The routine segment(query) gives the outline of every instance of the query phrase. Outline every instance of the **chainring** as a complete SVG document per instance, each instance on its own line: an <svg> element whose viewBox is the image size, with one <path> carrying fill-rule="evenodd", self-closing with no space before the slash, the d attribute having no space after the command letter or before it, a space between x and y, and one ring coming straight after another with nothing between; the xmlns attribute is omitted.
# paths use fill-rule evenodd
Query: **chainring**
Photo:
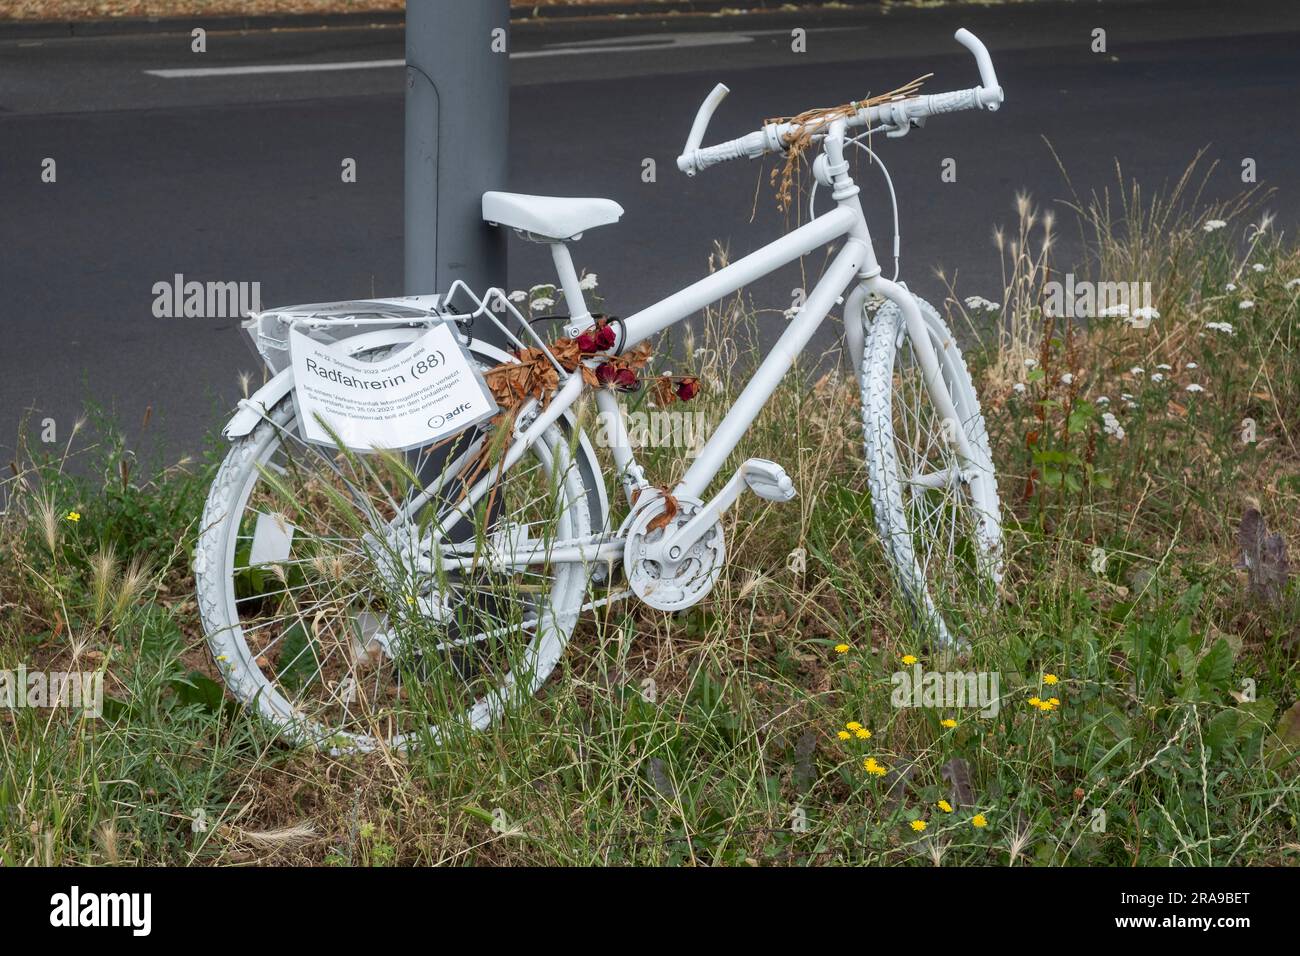
<svg viewBox="0 0 1300 956"><path fill-rule="evenodd" d="M717 521L677 560L654 561L645 556L646 546L657 542L686 524L705 506L698 499L682 496L676 498L677 512L666 526L648 530L649 526L667 510L667 503L663 494L656 494L641 503L630 515L625 527L624 570L630 589L647 605L663 611L678 611L695 605L709 593L720 574L725 561L725 550L722 525Z"/></svg>

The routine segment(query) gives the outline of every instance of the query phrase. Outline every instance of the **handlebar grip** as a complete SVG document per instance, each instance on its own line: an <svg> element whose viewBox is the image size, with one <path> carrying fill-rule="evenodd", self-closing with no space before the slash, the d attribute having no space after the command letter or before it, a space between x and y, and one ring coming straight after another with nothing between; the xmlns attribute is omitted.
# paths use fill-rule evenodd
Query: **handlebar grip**
<svg viewBox="0 0 1300 956"><path fill-rule="evenodd" d="M679 168L689 176L715 165L741 158L757 158L767 152L769 148L766 134L762 130L743 137L708 147L691 150L680 155L677 161Z"/></svg>
<svg viewBox="0 0 1300 956"><path fill-rule="evenodd" d="M703 170L712 166L740 158L746 154L740 146L741 140L733 140L721 144L696 150L694 154L694 165L697 170Z"/></svg>
<svg viewBox="0 0 1300 956"><path fill-rule="evenodd" d="M923 117L971 109L981 109L983 105L980 96L980 88L974 88L966 90L955 91L919 97L918 114Z"/></svg>

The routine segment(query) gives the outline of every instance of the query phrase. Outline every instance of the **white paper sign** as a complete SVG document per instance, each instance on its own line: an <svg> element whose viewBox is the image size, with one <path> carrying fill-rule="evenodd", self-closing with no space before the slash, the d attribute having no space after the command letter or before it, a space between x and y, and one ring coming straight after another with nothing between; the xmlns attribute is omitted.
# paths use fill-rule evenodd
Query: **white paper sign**
<svg viewBox="0 0 1300 956"><path fill-rule="evenodd" d="M441 323L397 353L373 363L349 357L342 344L320 343L294 327L289 334L295 385L295 403L303 437L308 441L332 445L336 442L318 420L318 415L348 448L362 452L380 448L402 450L435 443L495 414L499 410L483 379L447 323Z"/></svg>

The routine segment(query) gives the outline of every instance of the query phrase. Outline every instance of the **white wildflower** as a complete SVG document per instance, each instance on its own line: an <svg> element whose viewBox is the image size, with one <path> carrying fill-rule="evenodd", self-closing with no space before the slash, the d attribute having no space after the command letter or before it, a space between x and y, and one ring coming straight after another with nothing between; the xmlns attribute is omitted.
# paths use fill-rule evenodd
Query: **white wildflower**
<svg viewBox="0 0 1300 956"><path fill-rule="evenodd" d="M1203 230L1207 233L1211 233L1227 226L1226 220L1212 219L1206 221L1203 225Z"/></svg>
<svg viewBox="0 0 1300 956"><path fill-rule="evenodd" d="M1038 364L1037 360L1033 358L1026 358L1023 363L1025 367L1031 369L1035 368Z"/></svg>
<svg viewBox="0 0 1300 956"><path fill-rule="evenodd" d="M1163 381L1165 376L1161 373L1157 372L1151 375L1150 380L1154 383L1159 383Z"/></svg>
<svg viewBox="0 0 1300 956"><path fill-rule="evenodd" d="M1001 310L1001 305L981 296L976 295L968 297L964 300L967 308L982 310L988 312L993 312Z"/></svg>
<svg viewBox="0 0 1300 956"><path fill-rule="evenodd" d="M1026 391L1026 384L1018 382L1013 385L1013 389L1016 393L1021 394Z"/></svg>
<svg viewBox="0 0 1300 956"><path fill-rule="evenodd" d="M1102 417L1103 421L1103 429L1106 434L1118 440L1122 440L1125 436L1125 432L1115 415L1109 412L1104 412Z"/></svg>
<svg viewBox="0 0 1300 956"><path fill-rule="evenodd" d="M1239 302L1238 307L1241 311L1253 309L1255 304L1253 300L1246 299Z"/></svg>
<svg viewBox="0 0 1300 956"><path fill-rule="evenodd" d="M1267 266L1262 263L1256 263L1251 265L1252 270L1258 273L1262 273L1267 271Z"/></svg>
<svg viewBox="0 0 1300 956"><path fill-rule="evenodd" d="M1205 328L1225 333L1229 335L1233 335L1235 330L1232 324L1227 322L1206 322Z"/></svg>
<svg viewBox="0 0 1300 956"><path fill-rule="evenodd" d="M508 299L512 302L518 303L526 301L530 297L528 293L522 290L515 290L508 295Z"/></svg>
<svg viewBox="0 0 1300 956"><path fill-rule="evenodd" d="M1234 292L1238 289L1235 283L1230 282L1224 285L1225 291L1230 292Z"/></svg>
<svg viewBox="0 0 1300 956"><path fill-rule="evenodd" d="M1285 282L1285 287L1288 291L1300 287L1300 278L1294 278Z"/></svg>
<svg viewBox="0 0 1300 956"><path fill-rule="evenodd" d="M1196 383L1192 383L1185 386L1185 391L1192 393L1195 393L1204 391L1203 387Z"/></svg>
<svg viewBox="0 0 1300 956"><path fill-rule="evenodd" d="M1110 403L1110 399L1106 396L1099 396L1094 400L1095 404L1102 405L1107 405Z"/></svg>
<svg viewBox="0 0 1300 956"><path fill-rule="evenodd" d="M589 291L598 287L598 277L596 273L588 273L583 275L579 282L579 288L584 291Z"/></svg>
<svg viewBox="0 0 1300 956"><path fill-rule="evenodd" d="M1129 370L1131 374L1135 376L1139 376L1145 373L1145 368L1138 366L1134 366Z"/></svg>
<svg viewBox="0 0 1300 956"><path fill-rule="evenodd" d="M1185 368L1189 370L1193 370L1199 367L1197 362L1187 362Z"/></svg>
<svg viewBox="0 0 1300 956"><path fill-rule="evenodd" d="M1172 366L1168 364L1162 363L1156 366L1157 369L1163 371L1172 371Z"/></svg>
<svg viewBox="0 0 1300 956"><path fill-rule="evenodd" d="M1070 373L1065 373L1061 375L1060 380L1061 384L1069 386L1073 381L1073 375Z"/></svg>
<svg viewBox="0 0 1300 956"><path fill-rule="evenodd" d="M539 310L544 310L552 308L555 304L553 297L541 296L531 300L531 308Z"/></svg>

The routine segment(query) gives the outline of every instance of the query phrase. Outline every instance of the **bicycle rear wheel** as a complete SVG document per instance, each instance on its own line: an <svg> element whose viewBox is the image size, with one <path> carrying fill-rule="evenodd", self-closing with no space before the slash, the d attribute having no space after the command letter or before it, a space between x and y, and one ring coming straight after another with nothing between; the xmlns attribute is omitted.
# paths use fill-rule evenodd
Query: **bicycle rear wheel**
<svg viewBox="0 0 1300 956"><path fill-rule="evenodd" d="M494 475L490 455L495 429L486 425L461 434L435 458L428 450L388 455L355 455L304 442L289 395L249 434L232 447L210 490L194 559L198 604L209 646L232 693L293 738L337 753L444 740L451 731L484 728L513 701L533 694L549 676L571 635L586 594L587 568L578 562L539 562L511 568L494 556L529 543L581 538L593 533L589 449L561 423L552 426L516 466ZM449 521L467 486L491 474L491 487L480 506L454 524ZM438 570L432 552L473 556L452 571ZM439 475L446 481L442 492L417 507L408 507ZM377 361L392 347L357 357Z"/></svg>

